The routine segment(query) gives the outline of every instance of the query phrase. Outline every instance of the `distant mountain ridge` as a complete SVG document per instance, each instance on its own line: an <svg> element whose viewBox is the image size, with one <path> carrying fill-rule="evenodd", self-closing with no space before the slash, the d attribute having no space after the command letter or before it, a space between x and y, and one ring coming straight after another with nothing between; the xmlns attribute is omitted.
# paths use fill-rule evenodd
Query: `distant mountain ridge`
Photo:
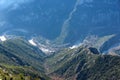
<svg viewBox="0 0 120 80"><path fill-rule="evenodd" d="M109 41L103 44L105 45L101 46L100 51L103 53L107 51L112 47L117 44L119 44L119 34L120 18L119 14L120 14L119 4L120 4L119 0L115 0L114 2L110 0L100 0L102 1L96 0L79 0L73 1L75 0L67 1L69 0L61 1L57 0L49 1L44 0L37 1L33 0L32 2L26 3L22 5L22 6L12 10L11 9L3 10L3 13L5 13L3 17L3 23L1 22L2 25L4 22L4 29L1 25L1 35L11 35L22 36L28 39L32 39L33 37L37 37L42 36L42 39L45 41L49 41L51 43L47 46L50 46L54 44L54 46L50 47L52 52L55 51L52 49L57 47L55 46L66 44L64 45L70 46L81 43L86 39L84 38L91 36L91 35L95 35L99 37L103 37L109 35L116 35L115 37L110 39L110 42ZM42 44L42 47L41 49L45 50L45 49ZM112 42L111 41L114 43L112 44L108 44ZM49 52L47 48L46 51L47 52ZM60 5L56 7L55 8L56 5ZM47 42L43 43L43 44L47 44L45 43ZM28 6L32 5L31 7ZM69 6L68 4L69 1ZM35 4L37 5L33 5L34 4ZM5 17L5 21L4 19ZM11 19L12 17L12 21ZM7 18L7 22L6 20Z"/></svg>
<svg viewBox="0 0 120 80"><path fill-rule="evenodd" d="M1 14L4 17L1 17L1 28L0 32L4 34L10 34L23 35L30 38L30 34L32 36L37 35L37 36L41 35L41 36L46 38L50 40L54 40L62 35L61 38L58 40L59 42L68 43L72 44L78 42L76 41L80 41L81 42L86 36L95 35L102 36L115 34L119 34L120 18L119 13L120 15L120 11L119 7L120 1L118 0L113 1L109 0L100 0L102 1L96 0L70 0L72 1L66 0L57 0L49 1L45 0L35 1L35 0L28 2L25 0L27 2L23 3L25 4L21 3L21 7L19 6L12 10L11 8L10 8L3 10ZM64 27L68 26L67 27L67 28ZM69 6L68 4L69 1ZM64 34L64 37L62 37L63 36ZM57 8L56 6L57 4Z"/></svg>

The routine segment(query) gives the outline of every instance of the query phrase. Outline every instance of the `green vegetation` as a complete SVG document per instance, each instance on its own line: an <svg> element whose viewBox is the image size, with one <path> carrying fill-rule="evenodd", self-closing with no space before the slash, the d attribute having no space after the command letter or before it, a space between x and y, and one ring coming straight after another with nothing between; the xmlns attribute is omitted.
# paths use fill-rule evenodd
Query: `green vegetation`
<svg viewBox="0 0 120 80"><path fill-rule="evenodd" d="M41 80L39 79L44 80L49 80L49 79L44 73L44 69L43 62L44 62L43 60L45 56L38 48L34 47L28 43L28 42L21 38L17 38L19 39L14 39L3 42L0 43L0 61L1 71L3 70L7 71L8 76L3 73L3 75L1 77L7 78L5 79L10 80ZM21 78L20 74L24 75L22 77L24 78L20 79ZM9 75L9 74L12 75L12 79L11 78ZM3 78L1 79L4 80Z"/></svg>
<svg viewBox="0 0 120 80"><path fill-rule="evenodd" d="M0 68L0 80L41 80L42 78L37 76L35 77L27 74L25 75L22 73L16 74L12 72L9 72L5 69Z"/></svg>
<svg viewBox="0 0 120 80"><path fill-rule="evenodd" d="M43 53L39 51L40 50L32 46L26 41L22 39L11 39L13 40L9 40L5 42L1 43L0 49L0 53L4 56L1 58L5 57L6 59L7 60L4 59L2 59L6 61L3 62L8 64L10 63L11 65L11 63L17 65L31 65L36 68L42 71L43 69L43 65L42 67L43 58L46 56L43 56ZM10 62L7 61L11 60L10 61ZM4 61L0 61L2 62Z"/></svg>
<svg viewBox="0 0 120 80"><path fill-rule="evenodd" d="M34 47L28 43L28 42L21 38L20 39L16 39L10 40L3 42L0 43L0 79L3 80L118 80L120 79L119 75L120 77L120 56L114 55L105 55L99 54L99 53L96 48L91 47L81 46L77 48L72 49L68 48L65 48L57 52L52 55L46 57L46 55L40 51L37 47ZM119 51L116 52L119 53Z"/></svg>
<svg viewBox="0 0 120 80"><path fill-rule="evenodd" d="M65 49L56 54L51 57L47 58L46 61L48 69L49 70L47 70L49 74L52 77L50 78L56 79L56 77L58 77L63 80L116 80L120 79L120 73L119 75L120 71L120 57L118 56L107 55L95 54L90 51L90 49L84 47L80 47L78 48L70 50L72 49Z"/></svg>

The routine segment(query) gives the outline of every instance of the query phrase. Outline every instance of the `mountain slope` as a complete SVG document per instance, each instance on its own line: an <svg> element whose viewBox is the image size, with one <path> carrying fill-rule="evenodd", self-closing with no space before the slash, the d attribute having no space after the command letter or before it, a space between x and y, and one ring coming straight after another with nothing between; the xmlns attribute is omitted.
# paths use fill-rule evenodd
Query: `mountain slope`
<svg viewBox="0 0 120 80"><path fill-rule="evenodd" d="M80 0L79 4L80 2L83 4L78 5L76 12L74 13L71 20L70 21L69 27L69 31L68 35L66 39L66 42L70 41L71 42L75 42L77 40L81 41L82 40L87 36L94 34L100 36L102 36L114 34L119 34L120 26L119 28L120 24L120 15L119 17L120 11L120 7L119 9L120 5L119 6L120 2L119 0L113 0L115 1L109 0L99 0L101 1L97 0Z"/></svg>
<svg viewBox="0 0 120 80"><path fill-rule="evenodd" d="M16 80L16 77L17 75L19 79L20 77L21 73L23 78L31 78L31 80L38 79L38 78L42 80L96 80L100 79L105 80L111 80L116 79L114 80L120 79L119 75L120 71L119 69L120 65L119 60L120 60L120 56L118 55L114 55L106 54L104 55L99 52L96 48L89 46L82 45L78 47L71 48L64 48L59 50L48 56L41 52L37 46L32 46L28 41L23 38L15 38L13 39L9 39L0 43L0 65L2 77L10 78L10 75L14 76L15 77L11 77ZM118 54L120 54L119 49L115 50L117 49L113 50ZM6 73L10 74L9 75L4 74ZM109 38L111 37L110 35Z"/></svg>
<svg viewBox="0 0 120 80"><path fill-rule="evenodd" d="M41 63L44 57L43 55L42 57L43 53L41 51L41 55L39 49L33 47L33 46L21 39L12 39L7 41L6 41L2 43L1 44L4 51L6 51L6 55L5 53L6 56L8 51L8 56L6 57L13 57L14 59L14 55L15 56L21 59L23 62L29 64L27 65L31 64L35 66L37 66L41 67L40 63ZM31 62L34 61L36 62Z"/></svg>
<svg viewBox="0 0 120 80"><path fill-rule="evenodd" d="M0 42L0 64L1 70L3 70L4 72L4 70L9 74L13 75L15 77L11 77L14 78L18 76L20 75L18 74L22 74L24 78L29 77L31 78L27 80L30 80L36 78L44 80L45 78L45 80L49 80L49 79L46 75L45 77L44 70L44 66L43 66L45 54L41 52L38 48L31 45L26 40L22 38L13 38L15 39L10 39L3 42ZM8 75L4 75L2 76L6 76ZM4 74L3 71L2 73ZM10 77L9 75L8 77Z"/></svg>
<svg viewBox="0 0 120 80"><path fill-rule="evenodd" d="M58 80L99 80L97 79L104 80L111 80L115 79L116 80L120 79L119 75L120 69L119 71L120 64L119 59L120 61L120 57L119 56L105 55L97 54L91 51L91 49L83 47L80 47L78 48L70 50L72 49L66 49L62 51L58 52L58 54L56 54L52 57L50 57L46 60L47 64L47 69L48 73L53 79Z"/></svg>
<svg viewBox="0 0 120 80"><path fill-rule="evenodd" d="M119 80L120 78L120 49L120 0L18 0L0 0L0 80L2 79L6 80L6 78L9 80L13 79L14 80L21 80L19 79L26 80L41 80L50 80L48 79L57 80L114 80Z"/></svg>

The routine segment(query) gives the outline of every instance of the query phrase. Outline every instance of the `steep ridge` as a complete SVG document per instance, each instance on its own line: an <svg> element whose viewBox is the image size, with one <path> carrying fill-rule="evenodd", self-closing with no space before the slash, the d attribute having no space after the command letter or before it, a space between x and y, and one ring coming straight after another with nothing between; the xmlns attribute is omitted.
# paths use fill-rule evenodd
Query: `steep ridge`
<svg viewBox="0 0 120 80"><path fill-rule="evenodd" d="M120 64L119 59L120 61L120 57L118 56L106 55L98 54L91 52L92 51L88 48L82 47L82 46L78 48L77 48L70 50L72 49L65 49L59 52L51 57L50 57L47 59L46 60L48 73L51 77L52 78L54 79L52 80L99 80L97 79L104 80L110 80L114 79L116 80L120 79L119 75L120 69L119 71Z"/></svg>
<svg viewBox="0 0 120 80"><path fill-rule="evenodd" d="M44 72L44 68L43 64L44 62L45 54L36 47L33 46L23 38L12 38L14 39L10 39L3 42L0 42L0 67L2 72L0 73L5 75L1 76L3 80L3 78L5 78L10 77L6 80L10 80L9 78L13 78L13 80L20 80L22 79L19 79L20 78L20 74L23 78L29 78L26 80L32 80L37 79L37 80L41 79L44 80L48 80L50 79L46 76L45 76ZM8 73L9 74L8 76L4 73ZM18 76L18 78L16 77ZM5 76L7 77L4 77Z"/></svg>

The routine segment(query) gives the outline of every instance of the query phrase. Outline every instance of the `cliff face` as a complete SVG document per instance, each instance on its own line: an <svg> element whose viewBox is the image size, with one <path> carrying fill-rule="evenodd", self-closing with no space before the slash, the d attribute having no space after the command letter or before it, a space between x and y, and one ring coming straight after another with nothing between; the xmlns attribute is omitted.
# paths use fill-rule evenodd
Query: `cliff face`
<svg viewBox="0 0 120 80"><path fill-rule="evenodd" d="M97 0L83 0L84 2L83 4L79 5L78 6L76 11L73 15L71 20L70 23L69 33L66 42L69 40L69 41L73 41L73 42L77 39L83 39L88 35L94 34L97 35L101 36L111 34L115 34L119 33L120 19L120 11L119 7L120 1L118 0L113 1L111 0L99 0L101 1Z"/></svg>

